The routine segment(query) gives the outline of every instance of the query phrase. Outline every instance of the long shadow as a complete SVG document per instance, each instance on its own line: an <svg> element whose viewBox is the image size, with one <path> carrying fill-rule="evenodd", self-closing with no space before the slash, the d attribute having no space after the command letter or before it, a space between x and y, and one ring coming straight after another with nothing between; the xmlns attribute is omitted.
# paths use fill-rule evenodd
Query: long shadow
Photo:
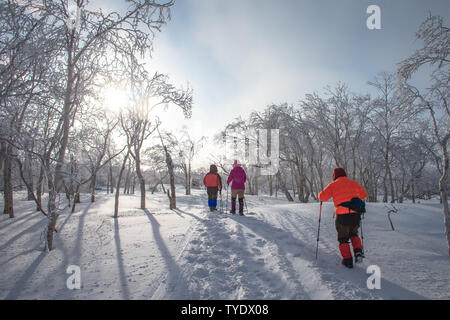
<svg viewBox="0 0 450 320"><path fill-rule="evenodd" d="M31 278L33 274L40 264L46 255L45 251L40 253L40 254L33 262L23 274L16 282L15 285L10 291L6 297L5 300L13 300L18 298L25 286Z"/></svg>
<svg viewBox="0 0 450 320"><path fill-rule="evenodd" d="M89 202L89 203L82 211L81 215L73 215L73 213L69 213L63 223L59 227L58 231L60 235L64 227L67 222L71 217L75 218L76 217L79 219L78 224L76 242L74 248L69 256L69 251L64 245L64 241L60 240L58 243L57 247L59 247L63 255L63 259L56 268L59 272L59 275L66 275L66 268L70 265L78 265L82 270L81 260L82 252L82 248L83 234L85 223L85 219L93 203ZM63 294L67 294L68 291L70 295L73 294L77 291L70 290L64 287L56 291L54 295L54 299L60 298ZM46 281L52 281L51 278L52 275L49 275Z"/></svg>
<svg viewBox="0 0 450 320"><path fill-rule="evenodd" d="M74 213L68 213L64 221L59 225L58 230L60 232L61 232L66 224L70 218L72 218ZM83 210L84 211L80 214L83 215L88 211L92 204L93 203L89 203Z"/></svg>
<svg viewBox="0 0 450 320"><path fill-rule="evenodd" d="M170 291L173 292L175 288L175 286L179 285L187 287L185 281L182 277L181 271L176 261L172 256L165 243L161 235L160 230L160 224L148 210L149 209L143 209L149 220L151 224L154 238L160 252L165 262L168 272L168 276L166 284L168 285ZM185 292L187 295L188 293L186 290Z"/></svg>
<svg viewBox="0 0 450 320"><path fill-rule="evenodd" d="M42 220L40 220L14 236L5 243L0 247L0 251L10 246L10 245L21 237L25 235L33 232L37 230L40 226L46 222Z"/></svg>
<svg viewBox="0 0 450 320"><path fill-rule="evenodd" d="M202 236L202 241L210 242L212 244L211 252L208 252L209 257L207 261L213 265L213 269L217 268L224 270L221 272L215 272L209 275L210 279L208 285L210 287L209 294L213 296L205 299L222 299L221 294L226 293L231 285L235 286L234 290L238 290L239 285L245 290L250 289L246 294L248 299L261 299L265 296L269 298L277 299L283 295L283 292L275 292L268 293L264 291L267 286L267 282L272 282L269 286L275 284L284 283L283 279L275 272L263 268L263 261L255 259L255 253L248 250L244 247L246 239L241 225L237 224L238 228L236 233L237 239L233 240L230 236L230 231L226 229L223 225L226 221L227 215L215 212L210 214L205 220L183 210L177 209L180 213L188 215L198 220L205 229L206 236ZM239 261L242 261L242 265L238 266L233 264L233 255L237 255ZM237 221L241 218L235 217ZM225 243L229 242L230 247ZM229 216L232 220L234 216ZM226 300L231 297L225 297ZM220 243L225 241L221 246ZM220 221L224 223L217 223Z"/></svg>
<svg viewBox="0 0 450 320"><path fill-rule="evenodd" d="M0 226L0 230L2 230L12 225L18 226L16 223L24 219L29 217L34 214L39 214L39 212L35 211L21 216L16 218L16 217L12 219L8 220L11 223L3 224L4 225ZM22 222L25 223L26 221ZM44 217L43 214L42 216ZM19 224L20 225L23 223Z"/></svg>
<svg viewBox="0 0 450 320"><path fill-rule="evenodd" d="M327 263L320 268L322 274L328 278L328 281L334 281L339 282L344 280L356 285L360 284L359 290L362 292L366 291L368 295L375 297L380 297L384 299L427 299L427 298L400 286L383 278L381 281L382 290L370 290L366 288L366 280L371 275L356 270L350 270L346 274L344 269L336 275L336 268L341 268L341 266ZM283 251L294 253L298 254L299 250L295 250L295 246L283 246L283 242L290 241L293 243L303 244L304 247L310 247L305 245L303 241L295 238L288 232L274 227L266 223L256 219L247 217L232 217L232 219L244 225L265 239L274 243ZM322 261L332 261L336 260L336 255L322 252ZM314 258L312 250L306 250L301 250L303 256L306 251L306 259L313 262ZM326 270L326 274L322 273Z"/></svg>
<svg viewBox="0 0 450 320"><path fill-rule="evenodd" d="M118 218L115 218L114 221L115 236L114 236L116 248L116 255L118 264L120 281L122 290L122 294L124 299L129 300L130 298L130 294L124 265L122 252L120 240L119 227L119 223Z"/></svg>
<svg viewBox="0 0 450 320"><path fill-rule="evenodd" d="M183 216L182 215L182 214L191 216L192 217L201 222L204 222L204 220L193 214L183 210L176 208L171 210L177 213L177 215Z"/></svg>
<svg viewBox="0 0 450 320"><path fill-rule="evenodd" d="M283 298L292 299L310 299L308 293L302 288L302 284L296 279L295 274L296 272L293 267L289 262L287 258L283 256L281 252L279 253L280 259L278 262L282 270L286 271L290 277L285 279L284 279L278 274L274 272L269 272L268 270L264 270L266 278L270 279L273 283L278 285L283 284L282 285L277 292L272 292L271 294L276 296L268 299L279 299ZM245 261L245 265L255 265L257 262L252 259L252 254L250 252L243 254L243 260ZM245 242L246 238L241 226L246 224L238 224L238 236L241 242ZM288 286L288 281L290 286L295 283L297 290L294 290L294 292L287 292ZM255 296L253 297L249 297L249 299L261 299L261 296ZM283 250L280 245L278 248L279 251ZM240 222L238 218L232 220ZM283 296L288 293L290 296L288 297ZM261 281L258 277L257 280ZM262 292L259 294L263 294Z"/></svg>
<svg viewBox="0 0 450 320"><path fill-rule="evenodd" d="M306 243L299 239L294 237L291 232L275 227L266 222L259 220L259 219L247 216L240 217L238 216L231 216L231 218L237 222L245 226L264 239L273 243L278 246L278 248L285 252L294 254L298 254L299 251L295 248L295 245L307 247ZM287 242L293 244L286 247L282 245Z"/></svg>
<svg viewBox="0 0 450 320"><path fill-rule="evenodd" d="M79 265L81 261L82 250L82 246L83 234L85 222L86 217L92 204L93 203L89 203L83 211L79 217L78 224L77 235L77 239L76 244L73 251L73 255L75 260L75 263Z"/></svg>
<svg viewBox="0 0 450 320"><path fill-rule="evenodd" d="M17 254L3 262L0 265L1 266L5 265L11 261L21 256L26 255L35 251L43 251L38 248L40 247L36 247L31 249L30 249Z"/></svg>

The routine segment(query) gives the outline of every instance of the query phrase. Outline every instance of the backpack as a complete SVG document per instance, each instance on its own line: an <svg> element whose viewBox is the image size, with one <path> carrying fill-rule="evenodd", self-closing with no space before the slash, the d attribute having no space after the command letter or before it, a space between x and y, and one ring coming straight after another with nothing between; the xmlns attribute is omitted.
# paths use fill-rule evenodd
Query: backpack
<svg viewBox="0 0 450 320"><path fill-rule="evenodd" d="M338 205L351 209L349 210L351 210L355 211L360 214L362 214L366 212L365 206L365 202L362 200L358 198L352 198L351 201L344 202Z"/></svg>

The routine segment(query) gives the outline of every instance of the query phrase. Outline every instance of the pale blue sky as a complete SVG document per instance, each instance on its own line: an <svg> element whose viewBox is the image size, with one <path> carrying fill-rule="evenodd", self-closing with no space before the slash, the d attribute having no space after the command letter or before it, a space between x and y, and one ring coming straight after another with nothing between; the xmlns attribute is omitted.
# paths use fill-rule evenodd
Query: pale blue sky
<svg viewBox="0 0 450 320"><path fill-rule="evenodd" d="M187 123L198 132L210 137L238 115L246 116L253 110L261 110L268 104L285 102L294 103L312 91L320 91L327 85L333 85L340 81L346 82L354 92L367 92L371 89L365 84L381 71L394 71L396 63L410 55L421 43L414 42L416 30L429 11L443 16L448 26L450 11L450 0L393 0L387 1L341 0L178 0L172 10L172 19L156 37L151 66L169 75L175 84L182 85L189 83L194 90L194 101L193 118ZM381 30L369 30L366 26L366 8L373 3L381 8ZM163 119L176 129L182 120L182 114L170 108Z"/></svg>

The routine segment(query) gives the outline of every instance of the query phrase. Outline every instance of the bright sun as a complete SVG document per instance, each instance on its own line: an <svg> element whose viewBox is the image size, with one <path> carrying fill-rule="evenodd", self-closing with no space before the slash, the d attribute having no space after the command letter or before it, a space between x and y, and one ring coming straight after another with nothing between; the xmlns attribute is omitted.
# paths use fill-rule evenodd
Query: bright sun
<svg viewBox="0 0 450 320"><path fill-rule="evenodd" d="M119 112L119 111L127 106L129 102L128 96L126 92L126 91L121 88L115 87L107 87L103 89L102 93L104 101L103 104L105 110L112 112Z"/></svg>

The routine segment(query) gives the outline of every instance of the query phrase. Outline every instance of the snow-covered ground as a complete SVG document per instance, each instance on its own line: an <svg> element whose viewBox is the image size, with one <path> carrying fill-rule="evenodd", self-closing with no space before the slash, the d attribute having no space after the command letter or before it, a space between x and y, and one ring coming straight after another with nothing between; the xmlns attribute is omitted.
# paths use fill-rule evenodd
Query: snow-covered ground
<svg viewBox="0 0 450 320"><path fill-rule="evenodd" d="M450 261L446 245L441 207L436 201L417 204L395 204L401 211L391 216L396 231L391 231L386 215L385 204L369 202L363 225L366 260L351 270L341 266L332 212L332 202L323 205L318 261L315 257L319 204L289 203L282 198L248 196L248 216L238 216L207 212L206 207L206 192L193 189L194 196L183 196L183 190L178 189L177 210L169 211L167 196L163 194L147 195L148 210L139 210L139 195L121 195L119 217L116 221L113 217L114 196L99 193L96 203L89 203L89 195L84 195L74 214L66 212L59 217L55 239L56 249L49 253L43 253L46 218L36 211L32 201L24 201L25 195L19 192L15 197L15 219L10 219L4 214L0 218L0 299L334 299L450 299ZM69 265L78 265L81 269L82 288L78 290L68 290L66 282L70 275L66 272ZM377 264L381 272L381 289L368 289L366 267ZM4 205L0 199L0 210Z"/></svg>

